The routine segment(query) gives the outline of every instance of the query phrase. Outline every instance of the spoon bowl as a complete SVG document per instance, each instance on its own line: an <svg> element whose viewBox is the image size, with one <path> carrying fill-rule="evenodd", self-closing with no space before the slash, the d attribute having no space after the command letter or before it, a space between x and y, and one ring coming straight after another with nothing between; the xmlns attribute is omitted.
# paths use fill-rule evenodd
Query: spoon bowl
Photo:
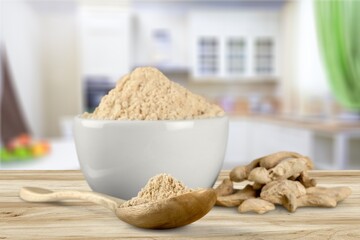
<svg viewBox="0 0 360 240"><path fill-rule="evenodd" d="M121 207L125 200L120 199L94 192L80 191L52 191L44 188L24 187L20 191L20 198L26 201L33 202L54 202L69 199L79 199L92 202L96 204L101 205L113 211L117 217L127 223L140 228L159 229L164 229L180 227L191 223L199 219L208 213L212 208L216 201L216 192L212 189L201 189L170 198L138 205L126 207Z"/></svg>
<svg viewBox="0 0 360 240"><path fill-rule="evenodd" d="M164 229L180 227L191 223L201 218L211 210L216 201L216 192L212 189L203 189L180 195L176 197L129 207L120 207L116 209L116 215L122 220L130 224L141 228Z"/></svg>

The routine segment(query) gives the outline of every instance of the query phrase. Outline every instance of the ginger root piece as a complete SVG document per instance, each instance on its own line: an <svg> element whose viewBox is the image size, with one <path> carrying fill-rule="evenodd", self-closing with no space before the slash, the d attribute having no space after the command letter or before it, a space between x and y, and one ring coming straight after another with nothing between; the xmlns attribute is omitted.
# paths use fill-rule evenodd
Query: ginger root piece
<svg viewBox="0 0 360 240"><path fill-rule="evenodd" d="M335 198L325 194L307 194L303 196L301 196L297 199L296 200L296 205L292 207L289 211L293 212L299 207L336 207L337 203L337 202Z"/></svg>
<svg viewBox="0 0 360 240"><path fill-rule="evenodd" d="M254 182L252 186L254 190L261 190L262 188L265 184L261 184L256 182Z"/></svg>
<svg viewBox="0 0 360 240"><path fill-rule="evenodd" d="M330 188L320 187L311 187L306 189L307 194L324 194L329 196L332 198L333 198L338 202L342 201L352 194L352 190L348 187L334 187Z"/></svg>
<svg viewBox="0 0 360 240"><path fill-rule="evenodd" d="M304 185L305 188L315 187L317 183L315 179L309 177L307 171L303 171L298 178L294 179L298 181L303 185Z"/></svg>
<svg viewBox="0 0 360 240"><path fill-rule="evenodd" d="M238 166L234 168L233 168L230 173L229 176L231 181L236 182L240 182L246 180L248 174L246 170L246 166Z"/></svg>
<svg viewBox="0 0 360 240"><path fill-rule="evenodd" d="M255 198L256 196L256 192L252 187L251 185L247 185L241 190L239 190L234 193L230 195L224 196L218 196L217 198L216 205L218 206L222 206L231 207L238 206L245 200L251 198Z"/></svg>
<svg viewBox="0 0 360 240"><path fill-rule="evenodd" d="M288 206L288 210L293 212L299 207L336 207L338 202L342 201L348 197L352 192L350 188L346 187L336 187L332 188L318 187L311 187L306 190L307 194L300 197L296 199L296 204L292 205L293 206Z"/></svg>
<svg viewBox="0 0 360 240"><path fill-rule="evenodd" d="M304 157L300 154L295 152L281 151L282 152L278 152L256 159L260 161L259 163L260 167L265 167L263 168L269 169L274 167L283 160L289 158L299 158Z"/></svg>
<svg viewBox="0 0 360 240"><path fill-rule="evenodd" d="M260 198L250 198L252 199L247 199L242 202L238 208L238 211L242 213L247 212L255 212L259 214L263 214L267 212L275 209L275 205L272 203L268 201L264 200Z"/></svg>
<svg viewBox="0 0 360 240"><path fill-rule="evenodd" d="M272 180L270 177L269 173L267 169L263 167L256 167L250 172L247 179L250 181L252 181L261 184L265 184L271 182Z"/></svg>
<svg viewBox="0 0 360 240"><path fill-rule="evenodd" d="M268 196L266 200L274 203L277 201L277 204L283 205L289 212L293 212L299 207L336 207L337 203L344 200L346 198L351 194L351 189L347 187L323 188L325 187L311 187L306 190L306 194L302 194L300 195L293 192L288 191L284 191L283 197L282 199L278 198L274 198L270 201ZM290 182L294 182L289 180L288 180Z"/></svg>
<svg viewBox="0 0 360 240"><path fill-rule="evenodd" d="M224 179L220 185L215 188L215 193L216 191L217 196L226 196L231 194L234 193L233 183L230 179L226 178L227 179Z"/></svg>
<svg viewBox="0 0 360 240"><path fill-rule="evenodd" d="M301 157L304 158L307 166L307 170L311 170L314 169L314 164L312 160L308 157Z"/></svg>
<svg viewBox="0 0 360 240"><path fill-rule="evenodd" d="M316 187L316 179L310 178L307 171L313 169L314 165L310 158L306 157L294 152L278 152L254 160L247 165L234 168L230 173L230 180L226 183L221 183L225 185L217 188L221 192L220 188L230 184L228 183L232 181L239 182L246 180L253 181L253 185L247 185L245 188L227 196L219 196L216 205L225 206L238 206L238 211L243 212L252 211L261 214L274 209L276 204L284 206L289 212L293 212L300 207L335 207L337 203L347 198L351 193L351 189L347 187L336 187L332 188Z"/></svg>
<svg viewBox="0 0 360 240"><path fill-rule="evenodd" d="M286 159L282 161L277 165L269 170L269 174L271 179L276 181L277 180L287 179L291 177L295 178L299 177L301 173L307 170L308 170L308 160L305 158L293 158L289 159Z"/></svg>
<svg viewBox="0 0 360 240"><path fill-rule="evenodd" d="M247 173L250 173L251 170L259 166L260 160L258 159L256 159L252 161L247 165L246 164L246 169Z"/></svg>
<svg viewBox="0 0 360 240"><path fill-rule="evenodd" d="M306 190L304 186L300 183L296 181L286 180L282 180L278 181L274 181L267 184L262 188L260 195L261 198L275 204L284 205L284 201L292 201L297 198L301 196L306 194Z"/></svg>
<svg viewBox="0 0 360 240"><path fill-rule="evenodd" d="M291 204L285 204L285 209L286 207L289 212L295 212L298 207L326 207L331 208L336 207L337 203L336 199L335 198L325 194L307 194L302 196L301 196L294 201L293 200Z"/></svg>
<svg viewBox="0 0 360 240"><path fill-rule="evenodd" d="M231 181L238 182L240 182L246 180L250 172L255 168L259 166L259 159L255 159L247 165L243 166L240 166L233 168L229 175Z"/></svg>

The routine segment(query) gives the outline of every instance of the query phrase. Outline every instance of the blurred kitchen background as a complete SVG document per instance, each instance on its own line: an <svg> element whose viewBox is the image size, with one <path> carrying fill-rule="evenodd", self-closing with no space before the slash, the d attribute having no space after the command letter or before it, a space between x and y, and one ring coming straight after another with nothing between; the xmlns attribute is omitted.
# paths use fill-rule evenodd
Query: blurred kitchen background
<svg viewBox="0 0 360 240"><path fill-rule="evenodd" d="M79 169L72 137L72 120L75 115L92 110L120 77L138 66L155 66L174 81L222 106L230 117L230 129L227 153L223 168L229 168L280 150L295 151L311 157L315 161L317 169L360 169L360 76L359 61L360 43L353 50L357 59L357 68L352 69L352 74L335 75L336 66L350 64L347 60L336 64L330 59L339 59L336 42L329 43L328 39L337 39L330 34L349 39L336 30L336 23L329 26L326 32L326 4L313 1L277 0L252 1L242 0L187 0L88 0L2 0L0 4L1 38L1 86L2 112L1 119L2 147L0 169ZM359 33L359 16L353 18L353 31ZM343 85L350 87L350 93L344 93Z"/></svg>

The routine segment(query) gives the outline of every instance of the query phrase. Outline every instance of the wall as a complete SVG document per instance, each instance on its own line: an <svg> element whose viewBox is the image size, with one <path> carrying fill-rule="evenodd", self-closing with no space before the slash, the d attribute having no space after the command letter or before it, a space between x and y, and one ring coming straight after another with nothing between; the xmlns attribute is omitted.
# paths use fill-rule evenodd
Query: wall
<svg viewBox="0 0 360 240"><path fill-rule="evenodd" d="M298 24L296 28L298 31L297 37L298 44L296 48L297 64L297 70L296 86L299 92L300 110L300 114L315 114L319 111L323 111L325 106L322 106L330 94L330 92L320 54L320 51L317 39L316 26L314 12L314 4L312 0L297 1L298 9Z"/></svg>
<svg viewBox="0 0 360 240"><path fill-rule="evenodd" d="M298 4L294 1L287 1L284 5L280 12L281 22L280 28L281 30L282 48L283 46L284 51L282 51L280 75L280 82L278 92L278 96L282 103L281 109L282 113L287 114L291 114L298 111L298 98L299 98L295 80L297 78L295 70L296 70L296 50L298 42L296 25L298 20L297 12Z"/></svg>
<svg viewBox="0 0 360 240"><path fill-rule="evenodd" d="M314 12L314 5L312 0L305 0L303 1L287 1L282 11L282 35L284 39L284 49L287 50L283 52L283 68L281 74L281 87L279 96L283 96L283 112L288 113L303 115L324 114L328 114L329 104L332 104L330 90L328 85L324 67L322 63L319 47L317 40L316 26Z"/></svg>
<svg viewBox="0 0 360 240"><path fill-rule="evenodd" d="M10 67L14 82L14 87L19 99L19 103L29 127L34 136L38 137L42 136L44 132L42 127L44 123L43 118L43 99L42 94L43 90L41 80L42 76L40 60L41 56L40 33L41 29L40 24L40 19L36 13L26 1L18 0L16 1L1 1L2 7L1 16L3 24L3 38L6 49Z"/></svg>
<svg viewBox="0 0 360 240"><path fill-rule="evenodd" d="M15 83L15 88L20 100L21 105L30 128L35 137L56 137L60 135L60 121L65 116L73 116L81 112L81 91L78 58L76 9L72 4L43 2L32 2L19 0L17 1L2 1L4 28L4 38Z"/></svg>

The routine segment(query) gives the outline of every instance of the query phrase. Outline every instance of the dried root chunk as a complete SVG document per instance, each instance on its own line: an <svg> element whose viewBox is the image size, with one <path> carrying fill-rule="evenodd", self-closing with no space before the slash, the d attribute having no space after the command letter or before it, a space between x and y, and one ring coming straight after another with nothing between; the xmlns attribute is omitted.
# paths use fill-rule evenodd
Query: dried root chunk
<svg viewBox="0 0 360 240"><path fill-rule="evenodd" d="M217 198L216 205L218 206L222 206L231 207L238 206L245 200L251 198L255 198L256 196L256 192L252 187L251 185L246 185L244 188L244 189L236 191L236 192L230 195L224 196L218 196Z"/></svg>
<svg viewBox="0 0 360 240"><path fill-rule="evenodd" d="M229 175L230 176L230 180L236 182L240 182L246 180L250 172L255 168L259 166L259 159L255 159L247 165L245 166L240 166L233 168Z"/></svg>
<svg viewBox="0 0 360 240"><path fill-rule="evenodd" d="M337 202L343 201L345 199L352 193L351 189L348 187L335 187L331 188L319 187L311 187L307 189L306 190L307 194L311 194L314 195L319 194L323 194L327 195L332 198Z"/></svg>
<svg viewBox="0 0 360 240"><path fill-rule="evenodd" d="M284 180L280 180L282 181L274 181L267 184L262 188L260 195L261 198L268 201L273 203L276 204L284 205L285 200L287 202L292 201L297 198L301 196L306 194L306 190L304 186L300 183L296 181Z"/></svg>
<svg viewBox="0 0 360 240"><path fill-rule="evenodd" d="M279 152L262 157L258 159L260 167L265 167L263 168L269 169L274 167L278 164L283 160L289 158L299 158L303 157L301 154L294 152L280 151L282 152Z"/></svg>
<svg viewBox="0 0 360 240"><path fill-rule="evenodd" d="M269 173L267 169L262 167L256 167L249 173L248 180L252 181L257 183L264 184L271 182L272 180L269 175Z"/></svg>
<svg viewBox="0 0 360 240"><path fill-rule="evenodd" d="M307 171L303 171L298 178L295 179L304 185L305 188L315 187L317 183L315 179L309 177Z"/></svg>
<svg viewBox="0 0 360 240"><path fill-rule="evenodd" d="M250 211L262 214L268 211L275 209L275 203L284 206L288 211L293 212L299 207L335 207L337 203L347 198L351 193L351 189L347 187L338 187L332 188L316 187L316 180L309 177L307 171L314 168L314 164L310 159L294 152L278 152L264 157L253 160L250 164L234 168L230 174L230 179L226 179L216 190L218 195L217 205L230 207L238 206L238 212L246 212ZM252 186L248 185L243 189L231 194L231 191L234 191L232 181L239 182L245 180L249 180L254 182Z"/></svg>
<svg viewBox="0 0 360 240"><path fill-rule="evenodd" d="M303 157L305 160L307 166L307 170L311 170L314 169L314 164L312 160L308 157Z"/></svg>
<svg viewBox="0 0 360 240"><path fill-rule="evenodd" d="M347 187L336 187L332 188L316 187L311 187L307 189L306 188L307 193L306 195L300 196L300 197L296 199L296 203L289 211L293 212L299 207L336 207L338 202L342 201L348 197L351 193L351 189Z"/></svg>
<svg viewBox="0 0 360 240"><path fill-rule="evenodd" d="M269 171L270 178L273 180L278 180L287 179L291 177L296 178L300 176L300 174L308 169L307 163L308 161L304 158L293 158L289 159L286 159L280 162L278 165L271 169Z"/></svg>
<svg viewBox="0 0 360 240"><path fill-rule="evenodd" d="M218 196L226 196L232 194L234 192L233 183L230 179L227 178L222 181L222 182L216 189L215 187L215 191L217 195Z"/></svg>
<svg viewBox="0 0 360 240"><path fill-rule="evenodd" d="M229 175L231 181L238 182L239 182L243 181L247 179L247 175L246 168L245 166L239 166L234 168L233 168Z"/></svg>
<svg viewBox="0 0 360 240"><path fill-rule="evenodd" d="M248 175L251 171L252 170L257 167L258 167L260 163L260 159L256 159L254 160L247 165L246 166L246 171Z"/></svg>
<svg viewBox="0 0 360 240"><path fill-rule="evenodd" d="M337 201L332 197L328 195L324 194L306 194L296 199L296 204L292 205L291 208L287 208L290 212L294 212L298 207L327 207L331 208L332 207L336 207L337 203Z"/></svg>
<svg viewBox="0 0 360 240"><path fill-rule="evenodd" d="M289 212L294 212L298 206L297 199L296 195L294 193L290 192L285 194L284 193L282 206L286 208Z"/></svg>
<svg viewBox="0 0 360 240"><path fill-rule="evenodd" d="M238 208L238 211L242 213L247 212L255 212L259 214L263 214L267 212L275 209L275 205L272 203L267 201L260 198L254 198L250 199L244 200Z"/></svg>
<svg viewBox="0 0 360 240"><path fill-rule="evenodd" d="M284 199L283 206L290 212L295 212L298 207L311 207L309 206L316 207L335 207L337 203L334 199L329 196L325 194L308 194L301 196L297 198L292 194L290 194L284 197Z"/></svg>
<svg viewBox="0 0 360 240"><path fill-rule="evenodd" d="M254 190L261 190L262 188L265 184L261 184L256 182L254 182L252 186Z"/></svg>

